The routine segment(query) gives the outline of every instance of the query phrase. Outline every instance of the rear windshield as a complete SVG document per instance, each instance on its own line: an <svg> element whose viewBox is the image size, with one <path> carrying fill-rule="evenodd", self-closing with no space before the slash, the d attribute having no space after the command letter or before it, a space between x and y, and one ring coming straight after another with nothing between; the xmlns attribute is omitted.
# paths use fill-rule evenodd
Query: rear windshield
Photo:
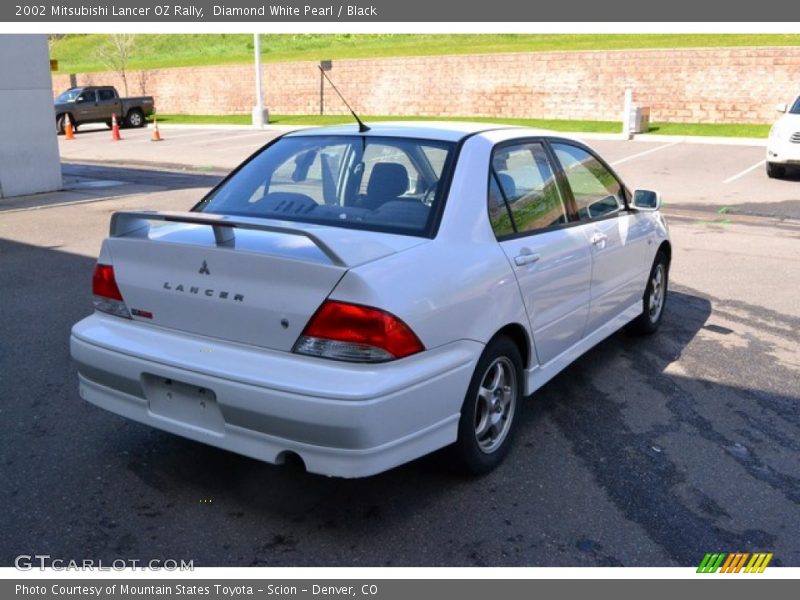
<svg viewBox="0 0 800 600"><path fill-rule="evenodd" d="M442 196L453 153L454 143L406 138L355 136L302 136L281 138L258 154L199 203L194 210L207 212L312 223L430 237L443 204Z"/></svg>

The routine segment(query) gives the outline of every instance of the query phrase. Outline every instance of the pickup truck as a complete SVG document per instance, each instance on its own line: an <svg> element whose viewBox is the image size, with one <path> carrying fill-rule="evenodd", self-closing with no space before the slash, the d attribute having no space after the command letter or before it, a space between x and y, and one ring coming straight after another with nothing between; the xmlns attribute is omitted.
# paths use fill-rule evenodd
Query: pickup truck
<svg viewBox="0 0 800 600"><path fill-rule="evenodd" d="M146 118L155 112L153 96L129 97L120 97L116 89L110 86L83 86L69 89L59 95L55 100L55 109L56 129L58 134L64 134L65 116L69 115L70 121L75 128L86 123L105 123L109 128L112 124L112 115L116 114L118 122L121 126L136 127L143 127L146 123Z"/></svg>

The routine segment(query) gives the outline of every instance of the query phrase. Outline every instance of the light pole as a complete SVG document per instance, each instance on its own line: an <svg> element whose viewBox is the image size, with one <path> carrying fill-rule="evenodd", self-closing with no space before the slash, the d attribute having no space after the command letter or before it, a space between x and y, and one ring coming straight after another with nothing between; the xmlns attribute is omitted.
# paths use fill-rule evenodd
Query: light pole
<svg viewBox="0 0 800 600"><path fill-rule="evenodd" d="M254 127L263 128L265 124L265 120L268 122L268 117L265 119L265 111L263 103L262 77L261 74L261 55L260 36L257 32L254 36L254 56L255 74L256 96L256 103L252 111L252 123Z"/></svg>

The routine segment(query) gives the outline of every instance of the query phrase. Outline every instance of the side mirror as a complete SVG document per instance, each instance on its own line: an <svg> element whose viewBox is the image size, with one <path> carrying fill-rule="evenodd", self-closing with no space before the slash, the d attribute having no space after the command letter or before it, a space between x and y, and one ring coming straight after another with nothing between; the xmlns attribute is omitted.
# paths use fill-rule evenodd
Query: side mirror
<svg viewBox="0 0 800 600"><path fill-rule="evenodd" d="M606 215L619 210L620 206L616 196L610 195L590 204L587 208L587 213L590 218L595 218Z"/></svg>
<svg viewBox="0 0 800 600"><path fill-rule="evenodd" d="M86 102L86 98L85 97L81 95L76 98L75 103L82 103Z"/></svg>
<svg viewBox="0 0 800 600"><path fill-rule="evenodd" d="M633 192L632 205L634 209L641 211L658 211L661 207L661 197L659 193L651 190L638 189Z"/></svg>
<svg viewBox="0 0 800 600"><path fill-rule="evenodd" d="M780 113L786 113L788 109L788 105L786 103L783 103L776 105L776 111Z"/></svg>

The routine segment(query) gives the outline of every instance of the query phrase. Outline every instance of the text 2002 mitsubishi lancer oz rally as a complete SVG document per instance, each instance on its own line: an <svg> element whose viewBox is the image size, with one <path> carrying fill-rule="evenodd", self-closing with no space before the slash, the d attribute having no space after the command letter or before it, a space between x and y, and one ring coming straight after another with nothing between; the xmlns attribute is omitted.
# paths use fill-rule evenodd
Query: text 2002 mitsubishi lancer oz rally
<svg viewBox="0 0 800 600"><path fill-rule="evenodd" d="M537 130L469 124L428 122L329 127L292 132L266 145L206 195L189 213L115 212L93 276L94 313L74 326L70 342L84 399L118 414L179 435L273 463L299 456L308 471L347 478L372 475L444 447L454 467L480 474L496 466L509 450L523 400L583 353L623 326L647 334L659 327L666 297L671 248L657 193L645 190L630 192L602 159L580 142Z"/></svg>

